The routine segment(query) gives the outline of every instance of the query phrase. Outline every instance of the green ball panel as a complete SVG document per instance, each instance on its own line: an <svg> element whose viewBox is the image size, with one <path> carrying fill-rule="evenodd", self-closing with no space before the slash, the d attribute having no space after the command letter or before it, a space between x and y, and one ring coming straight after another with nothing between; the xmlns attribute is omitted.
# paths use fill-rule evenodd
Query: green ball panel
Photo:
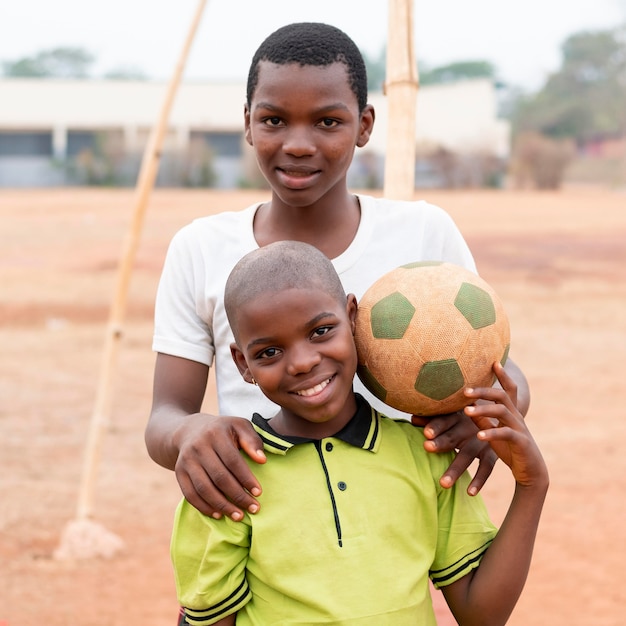
<svg viewBox="0 0 626 626"><path fill-rule="evenodd" d="M510 344L507 344L504 351L503 355L500 361L500 364L504 367L508 359L508 357L510 349Z"/></svg>
<svg viewBox="0 0 626 626"><path fill-rule="evenodd" d="M496 314L494 305L491 297L486 291L475 285L468 283L463 283L460 287L454 302L455 306L468 321L474 329L482 328L495 323L496 319Z"/></svg>
<svg viewBox="0 0 626 626"><path fill-rule="evenodd" d="M385 388L381 385L365 365L358 365L357 372L359 378L366 388L376 397L384 402L387 395Z"/></svg>
<svg viewBox="0 0 626 626"><path fill-rule="evenodd" d="M413 262L400 266L401 268L406 269L412 269L420 267L430 267L442 265L442 261L420 261L418 262Z"/></svg>
<svg viewBox="0 0 626 626"><path fill-rule="evenodd" d="M399 293L395 292L379 300L371 309L370 313L372 334L376 339L399 339L403 337L408 327L415 312L415 308L406 297Z"/></svg>
<svg viewBox="0 0 626 626"><path fill-rule="evenodd" d="M424 364L421 369L415 382L414 388L419 393L429 398L436 400L442 400L462 389L465 383L463 374L456 360L454 359L446 359L439 361L432 361Z"/></svg>

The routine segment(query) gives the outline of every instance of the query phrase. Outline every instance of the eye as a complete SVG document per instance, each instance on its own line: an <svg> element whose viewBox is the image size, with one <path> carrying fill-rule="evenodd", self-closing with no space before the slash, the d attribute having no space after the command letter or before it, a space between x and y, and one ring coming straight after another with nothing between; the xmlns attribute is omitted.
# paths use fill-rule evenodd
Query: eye
<svg viewBox="0 0 626 626"><path fill-rule="evenodd" d="M312 338L315 338L322 337L328 333L333 329L333 325L325 325L327 326L322 326L315 329L312 334Z"/></svg>
<svg viewBox="0 0 626 626"><path fill-rule="evenodd" d="M279 349L273 347L269 347L256 354L255 358L260 359L271 359L276 357L280 353Z"/></svg>
<svg viewBox="0 0 626 626"><path fill-rule="evenodd" d="M337 126L338 126L339 122L335 119L329 118L325 118L320 121L320 125L324 128L333 128Z"/></svg>
<svg viewBox="0 0 626 626"><path fill-rule="evenodd" d="M282 119L276 116L271 116L273 117L268 117L263 119L263 123L267 126L272 127L278 127L282 125Z"/></svg>

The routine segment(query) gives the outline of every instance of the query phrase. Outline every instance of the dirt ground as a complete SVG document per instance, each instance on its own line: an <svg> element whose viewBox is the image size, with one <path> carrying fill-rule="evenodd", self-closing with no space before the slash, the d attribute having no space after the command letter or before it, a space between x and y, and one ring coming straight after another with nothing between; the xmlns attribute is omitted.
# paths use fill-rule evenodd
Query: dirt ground
<svg viewBox="0 0 626 626"><path fill-rule="evenodd" d="M213 211L242 208L259 197L259 192L158 191L153 194L146 217L130 289L128 310L115 380L116 386L98 467L94 519L123 540L126 547L110 559L58 560L51 557L67 524L75 518L86 438L100 371L106 325L122 243L129 226L134 192L127 190L71 190L9 191L0 191L0 440L0 626L120 626L130 624L173 626L177 609L168 552L172 513L180 495L173 474L155 465L144 452L143 431L150 405L153 356L150 349L153 299L167 244L176 230L193 218ZM552 483L525 592L509 623L514 626L616 626L624 624L626 560L626 456L620 448L626 439L624 366L626 361L626 193L573 188L559 193L511 192L426 192L417 194L449 210L473 249L481 274L496 288L506 305L512 324L513 356L530 379L533 398L528 420L550 466ZM500 465L483 492L495 520L501 521L513 490L510 477Z"/></svg>

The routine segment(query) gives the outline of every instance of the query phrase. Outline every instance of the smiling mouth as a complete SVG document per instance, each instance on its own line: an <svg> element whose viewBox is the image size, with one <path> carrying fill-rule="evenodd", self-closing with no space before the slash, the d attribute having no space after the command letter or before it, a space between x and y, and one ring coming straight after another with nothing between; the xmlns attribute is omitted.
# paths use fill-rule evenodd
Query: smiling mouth
<svg viewBox="0 0 626 626"><path fill-rule="evenodd" d="M313 175L320 170L308 169L299 169L277 168L286 175L290 177L303 178Z"/></svg>
<svg viewBox="0 0 626 626"><path fill-rule="evenodd" d="M331 382L333 377L331 377L310 388L296 391L296 395L304 397L308 397L313 396L319 393Z"/></svg>

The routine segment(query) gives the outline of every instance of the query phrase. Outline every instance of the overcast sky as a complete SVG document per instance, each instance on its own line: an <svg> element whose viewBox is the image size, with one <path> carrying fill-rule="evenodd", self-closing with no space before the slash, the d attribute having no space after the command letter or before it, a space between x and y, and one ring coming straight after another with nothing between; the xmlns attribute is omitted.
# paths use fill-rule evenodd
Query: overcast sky
<svg viewBox="0 0 626 626"><path fill-rule="evenodd" d="M626 21L626 0L414 0L416 50L419 62L431 67L459 60L489 60L496 66L500 79L528 89L540 88L546 76L560 66L560 44L573 32L612 28ZM170 79L198 3L193 0L1 0L0 5L0 61L12 60L57 46L79 46L93 53L98 61L93 72L99 75L122 66L135 67L154 79ZM282 25L295 21L321 21L333 24L345 30L367 54L375 56L383 49L387 35L387 0L209 0L186 67L185 79L244 80L254 51L265 36Z"/></svg>

